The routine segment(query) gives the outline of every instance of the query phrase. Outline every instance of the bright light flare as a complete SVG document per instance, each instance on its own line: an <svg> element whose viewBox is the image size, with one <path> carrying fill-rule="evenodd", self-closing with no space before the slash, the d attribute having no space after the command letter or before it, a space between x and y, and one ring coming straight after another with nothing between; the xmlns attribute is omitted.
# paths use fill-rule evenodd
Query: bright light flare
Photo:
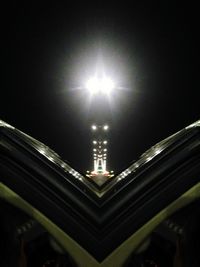
<svg viewBox="0 0 200 267"><path fill-rule="evenodd" d="M107 131L109 128L109 126L108 125L104 125L103 128L103 130Z"/></svg>
<svg viewBox="0 0 200 267"><path fill-rule="evenodd" d="M99 93L106 94L110 94L112 90L113 90L115 86L113 81L108 77L99 78L95 77L91 77L86 84L86 88L88 89L91 94L95 94Z"/></svg>
<svg viewBox="0 0 200 267"><path fill-rule="evenodd" d="M91 92L89 93L94 94L98 93L100 88L99 85L98 79L95 77L93 77L89 79L86 85L86 88Z"/></svg>
<svg viewBox="0 0 200 267"><path fill-rule="evenodd" d="M113 89L114 89L114 85L113 81L109 78L106 77L102 80L101 85L101 92L105 94L110 94Z"/></svg>
<svg viewBox="0 0 200 267"><path fill-rule="evenodd" d="M93 131L97 130L97 126L96 125L92 125L91 127Z"/></svg>

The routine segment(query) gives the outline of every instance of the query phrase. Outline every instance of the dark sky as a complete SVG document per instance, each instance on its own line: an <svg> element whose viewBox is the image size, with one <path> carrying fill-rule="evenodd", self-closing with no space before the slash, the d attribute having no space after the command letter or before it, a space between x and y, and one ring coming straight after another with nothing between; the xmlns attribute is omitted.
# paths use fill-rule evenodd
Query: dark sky
<svg viewBox="0 0 200 267"><path fill-rule="evenodd" d="M111 129L109 135L109 166L117 172L126 167L142 153L157 142L186 126L199 118L199 80L197 56L199 52L196 42L198 35L195 19L195 6L184 5L174 1L159 1L159 4L153 1L137 2L132 1L132 5L100 4L91 5L74 3L74 7L61 4L56 1L49 5L36 4L28 5L21 5L17 2L13 2L2 11L6 18L2 25L6 29L5 46L3 53L3 70L0 103L0 118L51 147L74 167L83 172L90 168L92 163L90 126L92 122L109 122ZM93 73L100 56L106 71L116 82L117 88L110 99L101 96L90 99L88 93L84 88L84 80Z"/></svg>

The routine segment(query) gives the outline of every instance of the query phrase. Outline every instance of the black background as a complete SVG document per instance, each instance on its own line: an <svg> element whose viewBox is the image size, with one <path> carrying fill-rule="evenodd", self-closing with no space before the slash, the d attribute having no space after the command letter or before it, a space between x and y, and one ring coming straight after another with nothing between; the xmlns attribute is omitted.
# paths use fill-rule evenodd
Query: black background
<svg viewBox="0 0 200 267"><path fill-rule="evenodd" d="M6 34L2 39L4 44L2 61L3 69L0 103L0 118L51 147L74 167L84 173L88 169L92 168L91 138L90 126L92 122L108 122L110 126L108 166L117 172L128 166L132 160L136 160L146 149L182 128L199 119L199 99L198 50L196 42L198 36L196 11L197 7L175 1L159 1L133 2L129 5L125 3L106 3L80 4L74 2L73 6L61 3L55 1L46 5L38 3L24 5L17 2L12 2L2 9L3 20L2 24ZM98 56L100 50L107 71L113 76L124 90L117 90L113 93L111 105L106 97L98 96L89 104L88 94L84 88L78 90L74 89L83 86L83 78L92 72Z"/></svg>

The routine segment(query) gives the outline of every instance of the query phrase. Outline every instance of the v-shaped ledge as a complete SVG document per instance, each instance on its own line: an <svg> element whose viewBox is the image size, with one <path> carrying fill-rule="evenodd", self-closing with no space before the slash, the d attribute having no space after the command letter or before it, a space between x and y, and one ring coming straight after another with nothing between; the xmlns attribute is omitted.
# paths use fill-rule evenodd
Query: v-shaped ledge
<svg viewBox="0 0 200 267"><path fill-rule="evenodd" d="M63 231L98 262L102 262L152 218L193 186L199 181L200 173L200 120L194 123L157 144L144 153L139 159L119 174L100 186L96 184L87 177L79 173L65 162L52 150L40 142L0 120L0 182L9 188L32 206L43 214Z"/></svg>
<svg viewBox="0 0 200 267"><path fill-rule="evenodd" d="M123 179L129 176L151 160L158 156L161 152L181 138L186 129L187 130L192 129L200 126L200 120L199 120L185 128L163 140L152 147L144 153L141 156L138 161L137 161L132 164L122 172L100 186L91 182L88 178L81 174L64 161L61 158L57 153L44 144L40 142L32 137L20 131L12 126L1 120L0 121L0 128L5 128L13 130L13 134L17 135L20 138L30 146L33 148L47 159L59 167L72 176L76 179L95 194L100 198L110 190L119 182Z"/></svg>

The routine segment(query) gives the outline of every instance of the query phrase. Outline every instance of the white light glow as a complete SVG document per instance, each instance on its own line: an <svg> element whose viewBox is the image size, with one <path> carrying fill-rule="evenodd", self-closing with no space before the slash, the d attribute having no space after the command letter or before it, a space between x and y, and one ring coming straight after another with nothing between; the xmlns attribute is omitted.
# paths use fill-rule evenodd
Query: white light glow
<svg viewBox="0 0 200 267"><path fill-rule="evenodd" d="M110 94L111 92L114 88L114 82L108 77L99 78L97 77L91 77L86 84L86 88L88 89L91 94L103 93L104 94Z"/></svg>
<svg viewBox="0 0 200 267"><path fill-rule="evenodd" d="M114 88L114 84L112 80L110 78L106 77L102 80L101 85L101 89L102 93L106 94L110 94L111 92Z"/></svg>
<svg viewBox="0 0 200 267"><path fill-rule="evenodd" d="M93 131L97 130L97 126L96 125L93 125L91 126L92 130L95 130Z"/></svg>
<svg viewBox="0 0 200 267"><path fill-rule="evenodd" d="M103 128L103 130L107 131L109 127L108 125L104 125Z"/></svg>
<svg viewBox="0 0 200 267"><path fill-rule="evenodd" d="M86 87L90 92L91 94L95 94L99 92L100 88L99 86L99 82L97 78L95 77L93 77L89 79L86 85Z"/></svg>
<svg viewBox="0 0 200 267"><path fill-rule="evenodd" d="M102 150L105 152L108 150L106 149Z"/></svg>
<svg viewBox="0 0 200 267"><path fill-rule="evenodd" d="M97 143L97 141L94 140L93 143L95 146Z"/></svg>
<svg viewBox="0 0 200 267"><path fill-rule="evenodd" d="M106 139L104 142L103 140L103 144L106 145L107 143Z"/></svg>

